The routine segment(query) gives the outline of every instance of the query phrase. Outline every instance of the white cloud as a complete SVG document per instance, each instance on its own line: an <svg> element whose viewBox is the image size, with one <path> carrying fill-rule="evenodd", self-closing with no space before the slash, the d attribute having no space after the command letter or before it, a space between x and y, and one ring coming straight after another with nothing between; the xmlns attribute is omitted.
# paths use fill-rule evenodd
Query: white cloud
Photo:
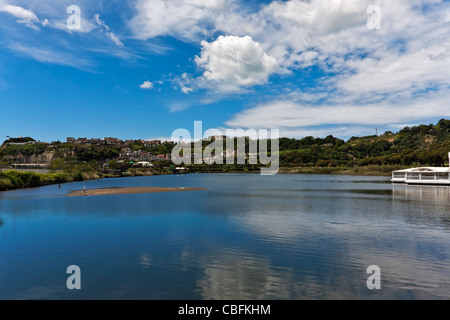
<svg viewBox="0 0 450 320"><path fill-rule="evenodd" d="M322 104L314 105L288 101L275 101L244 110L225 123L231 128L279 128L282 134L289 136L298 136L311 135L313 132L320 135L325 132L345 135L345 137L362 132L371 132L373 128L383 126L395 126L406 123L415 123L441 117L450 117L450 109L448 105L450 94L448 90L444 92L428 92L419 97L413 97L409 99L397 98L374 103L359 104L355 103L343 104ZM332 125L336 128L324 128L325 125Z"/></svg>
<svg viewBox="0 0 450 320"><path fill-rule="evenodd" d="M11 5L1 5L0 3L0 12L3 12L8 13L19 19L17 22L22 23L31 28L35 29L39 29L36 25L36 23L39 23L39 20L35 13L29 10L23 8L19 6Z"/></svg>
<svg viewBox="0 0 450 320"><path fill-rule="evenodd" d="M108 38L109 37L118 47L123 47L124 45L121 41L115 34L111 32L107 32L106 34Z"/></svg>
<svg viewBox="0 0 450 320"><path fill-rule="evenodd" d="M67 20L57 19L48 20L46 24L47 25L55 29L66 31L69 33L88 33L96 29L96 25L95 25L93 20L88 20L81 16L81 28L79 29L73 29L71 30L67 28Z"/></svg>
<svg viewBox="0 0 450 320"><path fill-rule="evenodd" d="M193 89L185 86L181 86L181 89L183 93L188 94L192 93L193 91Z"/></svg>
<svg viewBox="0 0 450 320"><path fill-rule="evenodd" d="M90 71L92 67L92 63L86 59L81 58L63 51L47 48L41 46L37 46L29 45L22 43L12 43L8 45L8 48L22 55L30 57L40 62L61 65L70 66L81 70Z"/></svg>
<svg viewBox="0 0 450 320"><path fill-rule="evenodd" d="M336 78L336 86L348 92L352 92L360 94L371 93L385 94L391 92L416 91L443 85L450 86L450 79L446 73L441 70L450 70L449 47L441 46L438 48L431 48L403 55L387 54L385 58L381 59L368 58L354 63L356 72L348 76L340 77Z"/></svg>
<svg viewBox="0 0 450 320"><path fill-rule="evenodd" d="M25 9L21 7L12 5L5 5L0 8L1 11L9 13L14 16L21 19L26 20L35 21L39 21L39 20L35 14L31 11Z"/></svg>
<svg viewBox="0 0 450 320"><path fill-rule="evenodd" d="M104 9L104 6L101 1L83 0L78 0L76 1L70 0L7 0L7 2L16 5L25 7L34 13L39 17L45 17L48 21L47 26L72 32L77 32L86 33L92 30L96 27L92 19L94 13ZM70 14L66 13L66 9L70 6L76 4L81 8L81 29L69 30L67 28L67 20Z"/></svg>
<svg viewBox="0 0 450 320"><path fill-rule="evenodd" d="M95 14L94 17L94 19L96 23L100 28L104 29L104 31L107 37L112 41L119 47L124 47L124 45L121 41L116 35L115 33L111 32L109 27L105 22L100 19L100 15L99 14Z"/></svg>
<svg viewBox="0 0 450 320"><path fill-rule="evenodd" d="M203 37L208 34L209 26L214 26L214 17L221 14L221 10L225 6L225 1L217 0L212 1L202 0L137 0L135 6L136 14L130 22L130 27L136 38L141 40L168 35L190 41Z"/></svg>
<svg viewBox="0 0 450 320"><path fill-rule="evenodd" d="M153 88L154 86L155 85L151 82L149 81L145 81L139 86L141 89L145 89L148 90Z"/></svg>
<svg viewBox="0 0 450 320"><path fill-rule="evenodd" d="M226 2L224 1L226 0L185 0L185 2L186 4L195 6L201 8L216 9L220 9L224 7Z"/></svg>
<svg viewBox="0 0 450 320"><path fill-rule="evenodd" d="M251 37L220 36L217 40L211 43L204 41L201 43L203 47L200 56L195 57L195 61L200 68L204 70L203 77L206 81L215 83L220 87L230 89L263 84L268 82L268 79L271 74L281 71L275 58L268 56L257 42L253 41Z"/></svg>
<svg viewBox="0 0 450 320"><path fill-rule="evenodd" d="M262 11L264 15L269 17L284 25L288 24L305 27L320 35L336 33L347 28L360 25L365 22L366 18L364 14L371 1L367 0L313 0L309 1L293 0L282 2L275 1L266 6Z"/></svg>
<svg viewBox="0 0 450 320"><path fill-rule="evenodd" d="M165 142L172 141L172 137L158 136L154 136L146 139L143 139L146 141L159 140L163 142Z"/></svg>
<svg viewBox="0 0 450 320"><path fill-rule="evenodd" d="M177 102L173 102L168 105L169 111L173 113L183 111L191 107L191 103L187 101L175 101Z"/></svg>

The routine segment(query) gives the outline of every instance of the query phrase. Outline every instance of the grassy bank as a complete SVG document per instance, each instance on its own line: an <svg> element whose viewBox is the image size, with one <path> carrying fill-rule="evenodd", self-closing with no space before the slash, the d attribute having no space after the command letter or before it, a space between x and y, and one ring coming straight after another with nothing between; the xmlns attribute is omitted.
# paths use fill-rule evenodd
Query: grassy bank
<svg viewBox="0 0 450 320"><path fill-rule="evenodd" d="M172 172L166 169L158 169L158 170L146 168L132 168L122 173L123 178L124 177L147 176L160 175L172 174Z"/></svg>
<svg viewBox="0 0 450 320"><path fill-rule="evenodd" d="M53 184L65 183L79 181L96 180L94 179L117 177L113 175L101 173L94 171L90 172L68 171L61 171L42 174L43 173L26 172L11 170L4 172L0 172L0 191L4 191L22 188L27 188L36 187ZM170 174L172 173L168 170L163 169L155 170L142 168L138 169L133 168L123 172L123 177L146 176Z"/></svg>
<svg viewBox="0 0 450 320"><path fill-rule="evenodd" d="M0 172L0 191L10 190L14 189L23 188L36 187L51 184L65 183L68 182L89 180L98 179L104 176L94 172L72 172L64 171L48 173L44 174L31 172L22 172L20 171L10 170L5 172Z"/></svg>
<svg viewBox="0 0 450 320"><path fill-rule="evenodd" d="M281 174L331 174L354 175L383 176L390 176L392 171L401 169L405 169L405 166L397 165L372 165L370 166L348 167L309 167L311 166L303 167L280 167L278 173ZM207 165L203 164L199 165L187 166L189 173L257 173L261 172L261 165Z"/></svg>
<svg viewBox="0 0 450 320"><path fill-rule="evenodd" d="M31 172L23 172L10 170L5 172L0 172L0 191L12 190L13 189L35 187L52 184L67 183L67 182L91 180L102 178L107 178L111 176L95 172L81 172L61 171L43 174ZM362 167L281 167L278 174L332 174L355 175L390 176L393 170L403 169L405 166L366 166ZM223 173L228 172L240 173L251 172L259 172L260 168L246 168L245 166L237 168L223 166L213 167L196 167L197 170L188 170L192 173L215 173L219 172ZM131 169L123 173L124 177L161 175L164 174L171 174L169 170Z"/></svg>
<svg viewBox="0 0 450 320"><path fill-rule="evenodd" d="M244 164L246 165L236 164L210 164L212 165L204 164L199 165L190 165L186 166L189 173L259 173L261 169L261 165L252 165Z"/></svg>

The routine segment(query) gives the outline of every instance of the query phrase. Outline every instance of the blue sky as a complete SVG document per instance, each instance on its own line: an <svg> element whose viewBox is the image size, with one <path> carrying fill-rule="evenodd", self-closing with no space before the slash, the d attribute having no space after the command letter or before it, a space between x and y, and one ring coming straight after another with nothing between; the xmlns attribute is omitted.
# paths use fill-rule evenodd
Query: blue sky
<svg viewBox="0 0 450 320"><path fill-rule="evenodd" d="M450 82L450 6L448 1L427 0L395 1L338 0L241 1L235 0L138 0L130 1L80 0L0 0L0 138L8 136L31 136L42 141L63 140L68 136L101 138L111 136L126 139L169 138L175 129L184 128L193 131L194 121L203 121L203 128L268 128L279 128L282 136L294 137L334 135L343 138L388 130L396 131L406 125L437 122L440 118L450 118ZM81 10L81 29L72 30L67 29L67 8L76 4ZM372 15L366 9L375 3L380 10L380 29L369 28L367 22Z"/></svg>

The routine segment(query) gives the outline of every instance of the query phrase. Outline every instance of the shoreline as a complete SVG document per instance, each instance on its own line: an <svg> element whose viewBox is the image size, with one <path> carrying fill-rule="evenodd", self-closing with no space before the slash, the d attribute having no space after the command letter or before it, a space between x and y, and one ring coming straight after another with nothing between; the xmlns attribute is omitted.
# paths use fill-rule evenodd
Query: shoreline
<svg viewBox="0 0 450 320"><path fill-rule="evenodd" d="M366 167L356 167L352 168L344 167L280 167L278 174L297 174L312 175L316 174L327 175L338 175L361 176L372 176L387 177L391 176L393 171L399 169L396 167L388 167L384 168L380 167L368 166Z"/></svg>
<svg viewBox="0 0 450 320"><path fill-rule="evenodd" d="M118 187L120 188L115 187L113 188L93 189L79 190L72 191L66 196L69 197L98 196L105 195L115 195L134 194L157 193L177 192L194 191L201 191L207 189L201 188L179 187Z"/></svg>
<svg viewBox="0 0 450 320"><path fill-rule="evenodd" d="M67 172L54 172L46 174L40 174L28 172L23 172L16 170L9 170L0 174L0 192L28 188L33 188L51 185L64 184L79 181L88 181L100 179L135 177L140 177L141 175L134 175L115 176L101 175L97 173L87 173L79 174L81 177L74 178L75 174ZM307 175L314 174L344 175L361 176L375 176L386 177L391 175L391 171L399 169L401 167L381 166L368 166L364 167L356 167L352 168L338 167L280 167L278 174L294 174L292 175L303 174ZM261 171L237 171L239 170L221 171L212 170L210 171L195 171L184 174L222 173L221 174L231 173L256 174ZM13 173L15 181L6 181L8 185L4 185L5 180L5 176L7 172ZM144 174L141 176L148 176L167 175L167 173L154 173L146 175ZM19 178L24 177L24 179Z"/></svg>

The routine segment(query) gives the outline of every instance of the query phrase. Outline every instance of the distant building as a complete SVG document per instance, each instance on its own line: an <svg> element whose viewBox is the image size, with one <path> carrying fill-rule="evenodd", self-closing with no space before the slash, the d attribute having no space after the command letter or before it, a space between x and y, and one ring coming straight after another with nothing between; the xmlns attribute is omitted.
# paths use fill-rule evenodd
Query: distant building
<svg viewBox="0 0 450 320"><path fill-rule="evenodd" d="M143 150L140 154L140 160L143 161L147 161L151 159L151 156L149 152L145 152Z"/></svg>
<svg viewBox="0 0 450 320"><path fill-rule="evenodd" d="M86 144L88 139L86 138L78 138L75 142L75 143L80 144Z"/></svg>
<svg viewBox="0 0 450 320"><path fill-rule="evenodd" d="M123 143L123 141L117 138L108 137L107 139L106 137L102 140L104 141L108 144L110 144L119 145Z"/></svg>
<svg viewBox="0 0 450 320"><path fill-rule="evenodd" d="M69 143L74 143L75 142L75 138L73 137L67 137L66 142Z"/></svg>
<svg viewBox="0 0 450 320"><path fill-rule="evenodd" d="M145 147L148 147L153 148L157 146L162 144L161 140L151 140L147 141L143 141Z"/></svg>
<svg viewBox="0 0 450 320"><path fill-rule="evenodd" d="M88 142L91 144L101 144L102 140L97 138L91 138L93 139L89 139Z"/></svg>
<svg viewBox="0 0 450 320"><path fill-rule="evenodd" d="M149 162L143 161L141 161L134 164L136 166L149 167L153 167L154 165Z"/></svg>
<svg viewBox="0 0 450 320"><path fill-rule="evenodd" d="M156 160L165 161L165 160L170 161L171 159L171 154L161 154L156 156Z"/></svg>

